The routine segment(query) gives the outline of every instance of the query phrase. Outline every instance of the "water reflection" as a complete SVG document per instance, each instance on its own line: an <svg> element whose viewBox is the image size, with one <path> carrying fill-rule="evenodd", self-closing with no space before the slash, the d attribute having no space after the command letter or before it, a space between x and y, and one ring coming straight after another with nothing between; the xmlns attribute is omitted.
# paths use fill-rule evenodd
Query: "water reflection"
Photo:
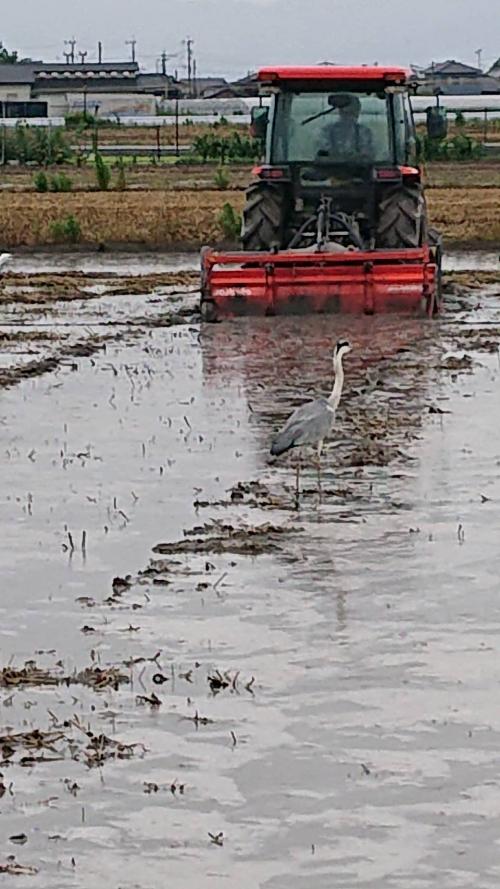
<svg viewBox="0 0 500 889"><path fill-rule="evenodd" d="M441 350L442 325L407 318L252 319L202 328L162 329L125 348L119 345L72 371L3 394L3 541L14 562L6 576L2 601L5 651L21 662L34 654L53 666L54 661L130 665L133 686L97 693L74 687L15 690L7 721L21 729L81 718L92 730L147 747L143 755L90 770L73 756L23 769L16 760L6 767L15 795L5 794L2 842L24 831L29 838L21 860L41 867L29 885L85 889L89 885L164 888L166 860L170 883L179 889L227 885L248 889L325 889L338 884L344 889L455 886L496 887L498 863L495 844L500 717L494 704L500 679L496 646L498 635L498 365L494 354L461 378L443 374L436 390L432 357ZM259 480L283 489L289 472L286 463L267 466L267 444L278 417L300 399L331 387L331 346L340 335L353 341L339 423L366 448L374 442L397 450L391 460L337 467L335 454L325 468L325 488L335 490L321 507L310 497L304 510L252 508L230 502L194 511L193 485L211 502L237 481ZM145 568L151 544L184 537L182 530L214 520L248 524L267 521L288 527L279 549L253 557L221 553L182 553L168 561L162 585L144 575L112 606L103 601L115 587L111 578ZM76 557L70 573L60 547L67 529L89 529L88 562L81 572ZM206 678L218 670L238 680L214 695ZM441 394L451 413L437 418L427 410ZM136 696L156 691L160 707L139 706ZM33 515L24 510L26 492L33 492ZM67 778L78 782L77 798L65 788ZM153 676L160 670L170 681L155 686ZM466 528L463 544L457 540L457 520ZM122 509L130 522L109 522ZM223 848L209 841L224 832Z"/></svg>
<svg viewBox="0 0 500 889"><path fill-rule="evenodd" d="M417 373L404 373L398 378L398 362L405 369L411 350L413 367L425 344L436 350L440 344L440 324L428 320L394 316L332 316L312 315L305 318L250 318L202 327L200 338L205 385L223 388L228 384L241 386L263 447L267 447L267 439L277 416L309 398L328 393L332 386L332 349L337 338L349 339L354 349L345 362L345 389L340 413L353 402L363 386L377 390L379 377L390 366L393 370L387 386L381 391L380 400L395 406L407 387L411 387L413 410L418 410L427 397L428 361L423 361Z"/></svg>
<svg viewBox="0 0 500 889"><path fill-rule="evenodd" d="M345 570L345 556L340 565L332 541L345 552L345 546L357 548L365 532L362 525L368 518L396 515L398 510L411 509L411 496L404 482L410 470L402 467L399 479L392 477L386 468L389 459L398 459L419 430L435 393L430 390L435 377L431 357L441 349L441 327L439 322L396 316L315 316L304 318L252 318L203 327L200 335L204 381L207 391L238 387L247 404L250 424L259 446L258 478L274 489L293 491L293 455L270 465L268 451L272 433L290 409L311 397L328 393L332 385L332 346L339 337L349 339L355 348L345 361L346 383L334 436L347 441L347 449L328 448L322 462L322 501L316 494L316 477L312 468L306 471L298 520L309 525L308 559L288 567L288 580L301 586L303 598L329 619L335 614L335 628L329 627L338 642L347 631L352 577ZM406 536L396 545L413 547ZM283 502L290 509L291 493Z"/></svg>

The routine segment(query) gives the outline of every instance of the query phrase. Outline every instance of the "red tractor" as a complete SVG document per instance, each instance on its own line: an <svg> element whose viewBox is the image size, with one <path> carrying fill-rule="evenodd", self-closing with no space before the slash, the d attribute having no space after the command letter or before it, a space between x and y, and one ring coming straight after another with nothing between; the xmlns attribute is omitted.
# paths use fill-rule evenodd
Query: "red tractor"
<svg viewBox="0 0 500 889"><path fill-rule="evenodd" d="M439 307L441 292L441 243L438 234L429 228L411 104L409 72L401 68L317 66L313 67L264 68L258 75L263 93L271 96L271 105L252 108L252 132L264 145L264 162L253 171L257 179L248 187L244 211L240 252L220 253L205 247L202 253L202 314L208 320L227 315L319 311L375 312L424 310L431 316Z"/></svg>

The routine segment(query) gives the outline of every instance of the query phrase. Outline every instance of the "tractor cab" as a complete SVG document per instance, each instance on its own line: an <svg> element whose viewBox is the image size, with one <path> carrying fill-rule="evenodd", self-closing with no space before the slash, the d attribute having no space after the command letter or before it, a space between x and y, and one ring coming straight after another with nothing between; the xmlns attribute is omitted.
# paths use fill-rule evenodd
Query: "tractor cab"
<svg viewBox="0 0 500 889"><path fill-rule="evenodd" d="M260 72L264 92L270 92L273 98L268 122L268 109L256 109L260 116L260 130L266 132L266 164L330 164L344 166L383 166L416 163L416 142L405 71L390 69L342 69L333 67L324 69L314 69L328 72L328 78L323 72L314 79L300 79L299 69L292 69L289 76L278 75L279 80L266 70ZM355 80L353 72L362 73Z"/></svg>
<svg viewBox="0 0 500 889"><path fill-rule="evenodd" d="M408 242L388 244L379 229L379 220L387 194L411 186L414 192L412 212L421 210L415 131L409 97L408 74L404 69L371 67L347 68L325 66L313 68L292 68L264 69L258 73L263 93L271 96L271 107L255 109L252 116L253 133L263 139L265 161L256 171L260 181L274 184L274 192L277 196L281 185L280 208L281 225L277 234L280 248L291 241L297 246L297 234L306 219L312 216L326 198L334 212L350 216L350 228L359 232L353 246L408 246ZM245 226L243 233L244 249L266 249L272 245L266 244ZM421 234L419 221L411 238L412 246L416 246ZM250 228L254 230L256 219L253 211Z"/></svg>

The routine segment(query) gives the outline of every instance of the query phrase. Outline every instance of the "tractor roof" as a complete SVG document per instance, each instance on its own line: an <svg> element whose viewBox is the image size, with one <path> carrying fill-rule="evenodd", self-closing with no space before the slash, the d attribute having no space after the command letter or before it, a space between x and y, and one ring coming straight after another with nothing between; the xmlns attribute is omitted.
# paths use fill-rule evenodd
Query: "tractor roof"
<svg viewBox="0 0 500 889"><path fill-rule="evenodd" d="M321 66L299 67L266 67L259 70L258 75L258 80L267 84L294 81L310 82L314 81L382 81L396 83L406 83L410 77L410 71L401 67L368 66L345 67L333 65Z"/></svg>

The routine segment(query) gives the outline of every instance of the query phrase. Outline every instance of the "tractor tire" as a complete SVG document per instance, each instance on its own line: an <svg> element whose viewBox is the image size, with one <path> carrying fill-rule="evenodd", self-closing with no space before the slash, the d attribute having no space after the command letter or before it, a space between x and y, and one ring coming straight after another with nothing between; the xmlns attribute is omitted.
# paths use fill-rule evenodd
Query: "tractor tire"
<svg viewBox="0 0 500 889"><path fill-rule="evenodd" d="M379 208L379 217L376 235L376 247L389 249L414 248L421 246L426 237L426 210L423 192L420 184L416 183L390 188L380 201Z"/></svg>
<svg viewBox="0 0 500 889"><path fill-rule="evenodd" d="M242 246L245 251L268 251L274 247L279 248L283 247L283 240L285 209L285 196L282 188L274 183L262 182L256 182L249 186L246 193L246 202L243 212L243 221L241 235Z"/></svg>

